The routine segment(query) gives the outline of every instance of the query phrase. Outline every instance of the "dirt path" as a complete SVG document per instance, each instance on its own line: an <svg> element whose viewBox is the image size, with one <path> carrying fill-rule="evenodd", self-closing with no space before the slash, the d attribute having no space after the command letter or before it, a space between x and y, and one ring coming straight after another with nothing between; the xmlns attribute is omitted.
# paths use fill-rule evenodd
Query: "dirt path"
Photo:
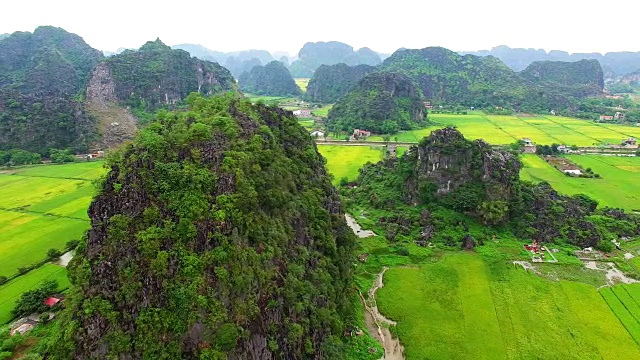
<svg viewBox="0 0 640 360"><path fill-rule="evenodd" d="M389 269L385 266L382 271L377 275L372 287L369 291L367 300L360 294L361 300L365 307L365 320L368 330L374 337L384 347L384 354L381 360L404 360L403 347L397 338L394 338L388 328L390 326L395 326L396 322L386 318L379 312L376 301L375 296L378 289L383 287L383 275Z"/></svg>

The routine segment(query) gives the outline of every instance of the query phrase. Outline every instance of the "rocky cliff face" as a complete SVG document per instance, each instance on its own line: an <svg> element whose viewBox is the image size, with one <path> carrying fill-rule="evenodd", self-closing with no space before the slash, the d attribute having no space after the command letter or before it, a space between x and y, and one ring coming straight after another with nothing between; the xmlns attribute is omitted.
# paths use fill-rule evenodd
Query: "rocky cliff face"
<svg viewBox="0 0 640 360"><path fill-rule="evenodd" d="M229 91L236 91L235 82L229 71L217 64L190 57L188 53L182 50L173 50L158 40L146 44L137 51L128 50L120 54L112 56L97 65L91 76L87 88L86 109L97 121L99 140L91 145L97 148L110 148L132 139L136 131L138 123L137 114L152 112L162 107L170 108L181 102L192 92L208 95Z"/></svg>
<svg viewBox="0 0 640 360"><path fill-rule="evenodd" d="M435 191L439 197L451 193L464 186L472 184L482 184L485 199L492 201L510 201L514 198L519 178L519 172L522 166L517 156L505 151L492 149L488 144L481 140L471 141L465 139L459 131L453 128L445 128L432 132L430 136L423 139L417 147L412 149L408 161L416 161L415 172L407 181L408 192L411 196L412 201L418 202L420 197L419 190L422 183L427 182L434 185Z"/></svg>
<svg viewBox="0 0 640 360"><path fill-rule="evenodd" d="M437 193L446 194L471 181L478 180L494 185L502 190L489 195L510 199L513 184L518 180L518 175L522 166L516 155L500 150L494 150L485 142L481 140L470 142L464 138L460 132L452 128L446 128L435 131L428 137L423 140L417 148L418 164L416 174L418 178L428 179L436 184L438 188Z"/></svg>
<svg viewBox="0 0 640 360"><path fill-rule="evenodd" d="M119 105L115 89L116 87L111 74L110 69L106 63L99 63L93 72L86 90L86 98L85 107L88 113L92 115L98 122L98 131L100 135L97 141L93 146L102 149L112 148L119 145L128 140L132 140L137 130L137 121L130 111Z"/></svg>
<svg viewBox="0 0 640 360"><path fill-rule="evenodd" d="M37 28L33 33L17 32L0 41L0 149L19 148L35 152L46 153L51 148L72 148L78 151L85 151L95 131L92 120L87 116L77 96L82 93L92 68L103 57L100 52L86 44L82 38L59 28L47 26Z"/></svg>
<svg viewBox="0 0 640 360"><path fill-rule="evenodd" d="M90 208L91 227L69 269L75 288L60 322L63 328L48 353L48 358L122 358L309 359L340 358L340 354L330 353L332 337L343 333L342 320L350 314L348 296L351 280L350 256L355 239L345 222L341 204L314 143L290 112L251 103L229 96L206 99L200 96L189 96L189 112L167 114L141 131L136 140L111 159L109 172Z"/></svg>

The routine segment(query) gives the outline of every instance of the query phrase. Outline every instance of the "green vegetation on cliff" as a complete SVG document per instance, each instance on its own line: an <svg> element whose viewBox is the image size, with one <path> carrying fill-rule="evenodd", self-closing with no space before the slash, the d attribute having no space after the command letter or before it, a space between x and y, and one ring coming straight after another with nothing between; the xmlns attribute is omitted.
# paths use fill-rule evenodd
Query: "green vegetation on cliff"
<svg viewBox="0 0 640 360"><path fill-rule="evenodd" d="M640 235L640 216L608 208L596 210L597 202L584 195L565 196L558 193L546 183L534 184L520 181L518 172L522 166L517 156L506 151L493 149L481 140L472 142L466 139L454 128L445 128L434 132L399 158L365 166L360 172L356 188L347 190L345 195L355 203L363 207L379 209L392 215L405 217L409 224L420 220L420 210L445 209L469 216L488 226L506 226L516 237L544 242L562 242L582 247L599 246L607 249L612 246L609 240L616 237ZM431 240L432 235L438 241L460 244L462 237L451 237L446 225L434 220L430 224L426 240ZM393 233L403 239L410 239L416 235L409 227L404 232ZM604 225L608 221L616 226Z"/></svg>
<svg viewBox="0 0 640 360"><path fill-rule="evenodd" d="M188 110L183 112L160 112L158 119L138 134L137 139L112 157L109 163L110 170L89 210L92 226L69 267L74 290L67 300L67 310L60 317L61 330L50 343L47 358L93 357L100 358L126 356L137 358L302 358L342 358L339 336L353 319L350 262L354 238L345 221L340 200L324 168L324 161L306 132L290 114L281 109L257 105L230 95L206 99L194 94L187 99Z"/></svg>
<svg viewBox="0 0 640 360"><path fill-rule="evenodd" d="M294 77L310 78L321 65L332 65L342 63L349 65L357 65L362 64L375 66L380 64L380 56L369 48L362 48L355 52L350 45L335 41L327 42L310 42L305 44L300 51L298 55L299 59L295 61L290 65L289 69Z"/></svg>
<svg viewBox="0 0 640 360"><path fill-rule="evenodd" d="M146 111L151 111L161 107L177 104L193 91L206 95L211 95L227 91L234 91L236 87L234 79L229 71L216 63L201 60L191 57L187 51L173 49L158 40L148 42L136 51L127 50L120 54L110 57L105 60L115 84L115 95L120 102L128 106Z"/></svg>
<svg viewBox="0 0 640 360"><path fill-rule="evenodd" d="M267 96L297 96L302 94L301 90L298 86L285 66L280 61L273 61L263 66L255 66L248 72L242 73L238 80L238 84L241 91L248 93Z"/></svg>
<svg viewBox="0 0 640 360"><path fill-rule="evenodd" d="M427 122L426 112L420 92L407 77L401 74L389 73L373 73L362 78L350 92L337 102L329 112L327 126L333 131L352 131L355 127L377 133L393 133L399 130L408 130L416 127L425 126Z"/></svg>
<svg viewBox="0 0 640 360"><path fill-rule="evenodd" d="M83 110L81 101L87 80L95 64L102 59L102 54L85 43L81 37L58 28L48 26L37 28L33 33L17 32L0 41L0 149L18 148L45 154L49 148L61 148L72 147L78 150L85 148L95 130L91 121Z"/></svg>
<svg viewBox="0 0 640 360"><path fill-rule="evenodd" d="M322 65L316 70L308 85L305 98L310 101L325 103L334 103L343 96L361 80L366 75L375 70L373 66L365 65L349 66L343 63L333 65Z"/></svg>
<svg viewBox="0 0 640 360"><path fill-rule="evenodd" d="M492 109L500 107L530 112L547 112L551 110L573 110L577 105L576 98L592 95L598 91L598 86L604 82L602 69L596 61L583 61L576 63L544 62L535 64L521 76L493 56L482 57L471 55L461 55L441 47L430 47L417 50L398 50L379 67L383 71L392 71L406 74L420 88L427 99L436 102Z"/></svg>

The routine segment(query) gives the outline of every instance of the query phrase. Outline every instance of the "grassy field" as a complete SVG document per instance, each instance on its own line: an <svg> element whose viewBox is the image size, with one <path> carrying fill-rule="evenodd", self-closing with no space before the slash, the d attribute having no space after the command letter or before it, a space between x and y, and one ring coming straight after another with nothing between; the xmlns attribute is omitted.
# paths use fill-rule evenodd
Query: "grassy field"
<svg viewBox="0 0 640 360"><path fill-rule="evenodd" d="M297 86L305 93L310 79L308 78L296 78L294 79Z"/></svg>
<svg viewBox="0 0 640 360"><path fill-rule="evenodd" d="M417 142L434 130L446 126L454 125L469 139L482 139L493 144L507 144L512 143L525 137L529 137L536 144L561 144L583 146L590 146L602 144L619 144L622 140L631 136L640 138L640 127L625 126L612 124L603 124L591 122L584 120L555 116L543 116L529 117L486 115L480 112L472 112L467 115L437 114L430 114L429 119L436 125L423 129L400 132L391 136L398 137L398 141Z"/></svg>
<svg viewBox="0 0 640 360"><path fill-rule="evenodd" d="M621 285L600 289L600 294L612 311L630 334L634 338L636 342L640 343L640 308L635 300L631 296L627 289L628 288L636 288L640 286L639 284L634 284L632 285Z"/></svg>
<svg viewBox="0 0 640 360"><path fill-rule="evenodd" d="M570 359L634 359L640 357L639 347L592 285L566 281L554 282L502 263L489 261L476 253L448 253L438 262L417 267L392 268L385 274L385 287L378 291L378 304L383 314L399 322L395 330L404 346L406 359L510 359L515 358Z"/></svg>
<svg viewBox="0 0 640 360"><path fill-rule="evenodd" d="M20 297L22 293L30 289L38 288L45 280L57 280L60 290L68 288L69 284L66 269L60 266L46 263L43 267L36 269L5 284L0 287L0 325L12 320L11 311L15 305L15 303Z"/></svg>
<svg viewBox="0 0 640 360"><path fill-rule="evenodd" d="M355 180L359 174L358 170L368 162L377 162L382 159L383 153L382 147L352 146L326 145L319 145L318 150L324 156L327 161L326 167L328 171L333 177L334 184L337 184L341 178L346 177L350 180Z"/></svg>
<svg viewBox="0 0 640 360"><path fill-rule="evenodd" d="M68 241L80 239L88 225L87 209L95 190L93 181L105 172L100 162L85 162L63 165L46 165L0 171L0 230L3 234L0 238L0 276L13 276L20 267L27 267L44 259L48 250L52 248L63 249Z"/></svg>
<svg viewBox="0 0 640 360"><path fill-rule="evenodd" d="M326 105L312 111L312 114L316 116L323 117L329 116L328 115L329 110L333 107L333 104L329 104L331 105Z"/></svg>
<svg viewBox="0 0 640 360"><path fill-rule="evenodd" d="M536 182L545 181L549 183L557 190L562 193L572 195L581 193L589 196L598 201L601 206L617 207L627 210L633 210L640 209L640 194L637 189L640 182L640 157L623 157L588 155L567 155L569 159L584 168L590 168L602 178L576 178L566 176L548 164L539 156L528 154L522 157L524 166L520 174L522 179Z"/></svg>

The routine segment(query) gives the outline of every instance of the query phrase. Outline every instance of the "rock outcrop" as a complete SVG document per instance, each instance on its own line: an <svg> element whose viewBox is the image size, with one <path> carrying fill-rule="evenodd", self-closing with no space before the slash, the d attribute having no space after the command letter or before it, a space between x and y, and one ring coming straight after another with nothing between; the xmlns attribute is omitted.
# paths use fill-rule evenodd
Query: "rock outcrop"
<svg viewBox="0 0 640 360"><path fill-rule="evenodd" d="M469 141L455 128L446 128L433 131L429 137L424 138L416 148L411 151L416 154L409 154L416 157L416 169L413 178L409 181L417 184L427 181L435 185L436 192L439 196L448 194L463 186L473 183L482 184L485 189L485 198L492 201L499 200L509 201L514 197L519 178L519 172L522 167L517 155L501 150L494 149L483 140ZM414 200L418 198L416 193Z"/></svg>

